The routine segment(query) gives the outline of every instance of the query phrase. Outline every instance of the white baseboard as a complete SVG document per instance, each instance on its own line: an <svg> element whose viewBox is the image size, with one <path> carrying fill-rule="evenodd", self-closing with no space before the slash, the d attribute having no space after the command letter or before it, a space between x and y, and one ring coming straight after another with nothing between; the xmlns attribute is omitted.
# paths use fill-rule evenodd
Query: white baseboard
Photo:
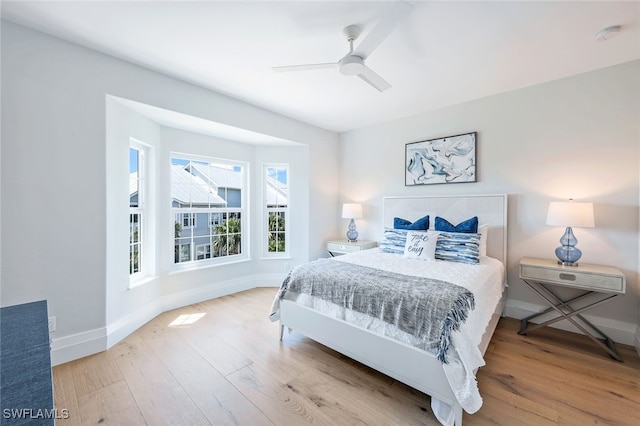
<svg viewBox="0 0 640 426"><path fill-rule="evenodd" d="M637 335L636 324L630 323L584 314L585 318L599 328L613 340L619 343L629 345L635 345L638 350L640 342ZM537 305L515 300L507 300L505 314L508 317L520 319L541 311L549 306ZM549 326L570 332L581 333L578 329L567 320L562 320ZM542 322L553 317L553 313L550 313L548 317L541 317L533 322Z"/></svg>
<svg viewBox="0 0 640 426"><path fill-rule="evenodd" d="M126 316L115 321L102 328L91 330L73 335L52 339L51 344L51 362L54 366L104 351L116 344L161 313L192 304L258 287L279 287L284 278L284 274L260 274L212 284L198 288L162 296Z"/></svg>
<svg viewBox="0 0 640 426"><path fill-rule="evenodd" d="M54 366L100 352L106 349L106 328L101 328L59 338L52 339L51 344L51 360L52 366Z"/></svg>

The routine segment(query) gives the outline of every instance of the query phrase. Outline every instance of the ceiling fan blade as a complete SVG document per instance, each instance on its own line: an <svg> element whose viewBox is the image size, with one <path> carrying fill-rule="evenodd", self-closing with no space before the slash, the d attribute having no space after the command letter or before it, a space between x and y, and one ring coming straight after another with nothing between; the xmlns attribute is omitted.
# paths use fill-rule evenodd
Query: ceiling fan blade
<svg viewBox="0 0 640 426"><path fill-rule="evenodd" d="M334 68L338 66L337 62L332 63L324 63L312 64L298 65L284 66L272 67L273 71L278 72L282 72L303 71L321 69L330 68Z"/></svg>
<svg viewBox="0 0 640 426"><path fill-rule="evenodd" d="M389 83L371 69L365 66L362 72L358 74L358 78L359 77L379 91L382 92L390 88L391 86Z"/></svg>
<svg viewBox="0 0 640 426"><path fill-rule="evenodd" d="M410 13L414 10L414 6L403 1L397 1L391 8L355 49L352 53L365 59L383 42Z"/></svg>

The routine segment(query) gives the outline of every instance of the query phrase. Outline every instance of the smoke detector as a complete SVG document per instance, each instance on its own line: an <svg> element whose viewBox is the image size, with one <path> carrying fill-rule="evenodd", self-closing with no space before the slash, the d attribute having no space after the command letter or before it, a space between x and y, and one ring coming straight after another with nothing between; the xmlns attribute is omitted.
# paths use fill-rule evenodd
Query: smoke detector
<svg viewBox="0 0 640 426"><path fill-rule="evenodd" d="M595 39L599 41L602 41L610 39L616 36L620 33L621 29L621 25L613 25L615 26L610 26L603 29L599 31L595 34Z"/></svg>

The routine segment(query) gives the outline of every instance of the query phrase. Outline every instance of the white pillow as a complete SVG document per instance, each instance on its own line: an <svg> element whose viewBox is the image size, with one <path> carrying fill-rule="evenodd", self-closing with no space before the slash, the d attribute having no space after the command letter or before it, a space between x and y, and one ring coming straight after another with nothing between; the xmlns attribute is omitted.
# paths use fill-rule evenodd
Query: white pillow
<svg viewBox="0 0 640 426"><path fill-rule="evenodd" d="M438 241L439 232L427 231L414 231L412 230L407 232L407 236L405 245L404 254L405 258L431 261L435 261L435 254L437 239Z"/></svg>
<svg viewBox="0 0 640 426"><path fill-rule="evenodd" d="M487 256L487 242L489 226L488 224L483 224L485 225L480 225L478 228L478 232L480 235L479 251L479 255L480 257Z"/></svg>

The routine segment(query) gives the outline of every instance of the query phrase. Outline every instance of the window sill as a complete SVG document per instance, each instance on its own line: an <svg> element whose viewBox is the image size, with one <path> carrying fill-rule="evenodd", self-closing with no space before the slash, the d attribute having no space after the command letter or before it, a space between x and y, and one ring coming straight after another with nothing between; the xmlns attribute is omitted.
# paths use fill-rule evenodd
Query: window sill
<svg viewBox="0 0 640 426"><path fill-rule="evenodd" d="M252 261L249 257L225 262L208 263L199 265L186 265L183 263L184 266L172 267L168 274L172 275L185 272L194 271L211 268L218 267L222 267L228 265L232 265Z"/></svg>
<svg viewBox="0 0 640 426"><path fill-rule="evenodd" d="M131 280L127 289L131 290L144 285L158 278L156 277L158 276L144 276L146 277L142 277Z"/></svg>

